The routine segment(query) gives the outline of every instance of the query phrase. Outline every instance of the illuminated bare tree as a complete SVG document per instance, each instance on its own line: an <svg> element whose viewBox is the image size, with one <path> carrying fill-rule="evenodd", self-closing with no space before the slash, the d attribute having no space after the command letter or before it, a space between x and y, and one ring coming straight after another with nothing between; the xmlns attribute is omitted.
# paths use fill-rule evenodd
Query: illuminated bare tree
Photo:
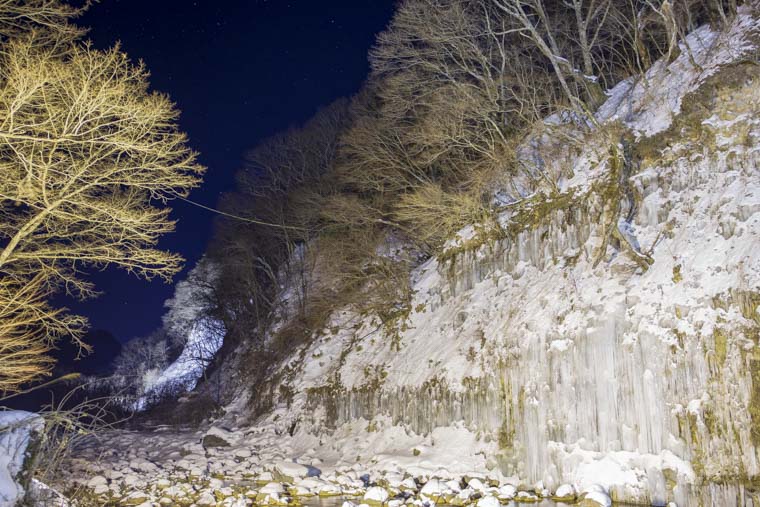
<svg viewBox="0 0 760 507"><path fill-rule="evenodd" d="M64 50L68 48L65 43L84 34L85 30L70 23L71 19L80 15L89 7L91 2L87 1L79 7L75 7L57 0L0 0L0 39L5 39L25 34L32 30L38 31L38 36L46 38L48 47L58 47Z"/></svg>
<svg viewBox="0 0 760 507"><path fill-rule="evenodd" d="M67 320L45 303L45 296L58 288L83 298L94 294L93 286L80 276L82 268L116 265L147 279L158 277L167 280L181 268L181 256L154 248L160 236L175 228L165 201L185 195L200 182L201 168L196 162L196 154L187 147L185 135L176 129L177 110L166 95L148 92L147 71L142 64L133 65L118 47L105 51L96 50L86 43L69 42L66 50L50 42L65 37L36 29L4 42L0 58L0 277L16 284L6 297L7 315L19 315L15 329L27 331L0 335L5 352L0 358L0 375L5 386L32 380L48 370L49 362L39 353L40 369L24 373L6 368L10 357L22 356L24 348L40 352L64 331L78 341L84 326L82 319ZM12 308L17 301L14 293L30 295L31 313ZM56 6L54 1L31 2L44 7ZM39 329L57 330L50 334Z"/></svg>
<svg viewBox="0 0 760 507"><path fill-rule="evenodd" d="M388 29L380 35L370 55L372 73L369 87L355 103L355 120L343 138L339 170L340 180L363 195L371 192L375 201L367 208L381 215L374 220L387 222L421 240L422 246L436 248L455 230L469 220L487 213L489 207L488 190L496 177L506 178L522 169L515 161L514 150L516 137L524 134L526 127L552 112L561 92L553 77L542 69L534 47L521 36L521 27L489 0L408 0L401 3ZM426 231L435 234L421 236L422 223L436 225Z"/></svg>
<svg viewBox="0 0 760 507"><path fill-rule="evenodd" d="M67 314L64 309L51 307L46 300L51 292L47 271L43 270L30 278L21 278L8 274L0 277L0 393L16 391L24 382L45 374L52 365L52 361L46 354L49 350L51 342L56 338L67 335L78 335L83 329L86 322L82 317Z"/></svg>

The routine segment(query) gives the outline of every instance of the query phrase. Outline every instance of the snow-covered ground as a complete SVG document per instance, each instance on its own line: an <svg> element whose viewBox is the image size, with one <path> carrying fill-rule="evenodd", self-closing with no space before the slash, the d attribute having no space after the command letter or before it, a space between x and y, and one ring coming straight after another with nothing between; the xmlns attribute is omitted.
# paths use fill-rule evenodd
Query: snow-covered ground
<svg viewBox="0 0 760 507"><path fill-rule="evenodd" d="M76 459L70 461L61 479L72 496L91 501L129 505L188 505L209 506L282 505L311 502L310 498L341 497L349 502L342 507L360 504L421 507L435 503L461 505L477 503L479 507L498 507L516 498L533 502L543 499L559 498L568 501L586 497L597 501L588 505L609 505L609 496L597 483L580 490L567 483L551 491L542 484L521 484L513 478L504 478L498 473L483 473L482 453L488 449L463 427L441 428L426 436L417 435L378 419L368 438L355 441L355 435L365 431L368 421L356 421L344 427L334 440L324 440L304 432L281 435L273 425L225 429L219 426L192 432L178 432L173 428L158 428L153 431L107 433L78 450ZM345 443L342 438L353 439L350 449ZM374 454L380 448L386 449L389 454ZM108 442L108 450L103 450L102 441Z"/></svg>

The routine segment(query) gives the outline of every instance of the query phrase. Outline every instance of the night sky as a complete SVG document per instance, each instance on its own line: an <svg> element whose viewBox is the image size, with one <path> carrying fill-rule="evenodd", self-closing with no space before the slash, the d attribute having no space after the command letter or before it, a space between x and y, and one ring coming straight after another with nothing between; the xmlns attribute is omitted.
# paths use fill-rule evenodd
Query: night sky
<svg viewBox="0 0 760 507"><path fill-rule="evenodd" d="M108 47L119 41L133 60L142 59L150 71L152 88L169 93L182 112L179 125L189 136L191 146L201 154L201 162L208 167L203 186L192 193L190 199L214 207L221 193L232 188L234 172L241 166L244 153L266 137L309 118L317 109L339 97L354 95L368 74L367 52L378 32L388 25L395 1L389 0L260 0L242 1L220 0L100 0L78 23L91 29L89 36L97 47ZM163 301L172 295L173 287L160 281L147 282L113 268L92 275L103 296L83 303L65 301L70 308L89 317L93 328L109 330L122 342L148 333L160 325ZM164 238L160 247L183 253L190 268L203 253L211 236L213 214L183 202L173 202L174 218L179 220L176 232Z"/></svg>

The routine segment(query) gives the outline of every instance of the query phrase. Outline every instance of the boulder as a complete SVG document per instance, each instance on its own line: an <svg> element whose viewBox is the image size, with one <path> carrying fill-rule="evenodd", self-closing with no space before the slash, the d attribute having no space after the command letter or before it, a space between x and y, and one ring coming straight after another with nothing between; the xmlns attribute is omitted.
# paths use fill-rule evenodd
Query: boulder
<svg viewBox="0 0 760 507"><path fill-rule="evenodd" d="M93 489L98 486L103 485L107 485L108 483L107 479L103 476L99 475L96 475L88 480L87 485L87 487Z"/></svg>
<svg viewBox="0 0 760 507"><path fill-rule="evenodd" d="M501 500L513 500L517 493L517 489L513 485L507 484L500 487L497 494Z"/></svg>
<svg viewBox="0 0 760 507"><path fill-rule="evenodd" d="M519 491L515 497L516 502L529 503L540 502L540 497L535 494L531 492L525 491Z"/></svg>
<svg viewBox="0 0 760 507"><path fill-rule="evenodd" d="M283 494L285 491L284 487L281 483L277 482L270 482L264 486L259 490L259 494L272 494L274 493L279 494Z"/></svg>
<svg viewBox="0 0 760 507"><path fill-rule="evenodd" d="M579 507L611 507L612 501L606 489L600 485L593 485L581 491Z"/></svg>
<svg viewBox="0 0 760 507"><path fill-rule="evenodd" d="M195 503L199 506L216 506L216 498L211 492L207 491L203 491Z"/></svg>
<svg viewBox="0 0 760 507"><path fill-rule="evenodd" d="M552 498L557 501L568 502L574 501L576 497L576 493L575 489L572 485L568 484L561 484L557 489Z"/></svg>
<svg viewBox="0 0 760 507"><path fill-rule="evenodd" d="M272 472L275 480L281 482L293 484L297 480L308 477L310 472L309 467L290 461L283 461L285 460L276 463Z"/></svg>
<svg viewBox="0 0 760 507"><path fill-rule="evenodd" d="M223 447L228 447L232 445L236 439L232 433L219 427L211 427L204 435L201 440L201 443L204 449Z"/></svg>
<svg viewBox="0 0 760 507"><path fill-rule="evenodd" d="M275 482L270 482L261 488L256 496L255 503L261 505L280 505L288 503L284 487L281 483Z"/></svg>
<svg viewBox="0 0 760 507"><path fill-rule="evenodd" d="M378 506L383 504L389 499L389 494L386 489L376 486L374 487L370 487L366 492L363 498L363 502L371 506Z"/></svg>
<svg viewBox="0 0 760 507"><path fill-rule="evenodd" d="M484 496L477 501L476 507L500 507L500 501L496 497L490 496Z"/></svg>
<svg viewBox="0 0 760 507"><path fill-rule="evenodd" d="M432 478L426 482L424 486L421 488L420 493L421 494L431 498L436 499L442 496L446 488L438 479Z"/></svg>
<svg viewBox="0 0 760 507"><path fill-rule="evenodd" d="M40 434L44 427L44 420L35 414L23 411L2 411L0 415L0 505L14 505L25 496L25 487L31 479L30 465L37 447L36 443Z"/></svg>
<svg viewBox="0 0 760 507"><path fill-rule="evenodd" d="M468 486L475 491L483 493L486 489L486 486L480 479L476 478L471 478L468 483Z"/></svg>
<svg viewBox="0 0 760 507"><path fill-rule="evenodd" d="M217 435L209 434L211 435L205 435L202 439L202 444L205 450L206 449L222 447L228 447L231 445L228 441L221 437Z"/></svg>

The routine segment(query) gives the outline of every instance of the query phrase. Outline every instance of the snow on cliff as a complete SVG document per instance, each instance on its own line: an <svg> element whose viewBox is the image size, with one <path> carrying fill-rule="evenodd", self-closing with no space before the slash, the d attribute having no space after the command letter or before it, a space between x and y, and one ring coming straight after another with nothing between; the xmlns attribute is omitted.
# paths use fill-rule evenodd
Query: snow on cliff
<svg viewBox="0 0 760 507"><path fill-rule="evenodd" d="M202 258L188 274L187 278L177 283L173 297L165 302L167 311L163 318L164 328L169 336L182 345L182 352L169 366L147 384L144 389L145 395L139 397L135 404L136 411L144 409L149 398L167 392L187 392L195 388L198 382L222 345L226 330L222 322L212 316L214 284L218 276L218 268L206 258Z"/></svg>
<svg viewBox="0 0 760 507"><path fill-rule="evenodd" d="M275 426L309 434L335 428L333 448L347 460L359 441L378 467L415 467L500 474L553 487L568 481L581 489L599 481L618 499L641 502L690 501L702 482L741 482L741 476L759 477L760 409L757 382L760 376L760 350L753 336L760 321L760 184L757 146L760 139L760 80L751 62L759 24L744 8L730 27L720 34L705 26L690 35L674 62L658 62L643 79L626 81L611 90L597 117L603 126L621 125L631 133L636 167L617 184L607 146L591 143L573 160L553 161L561 176L561 195L542 200L527 196L522 211L534 205L543 210L534 223L518 223L519 207L511 206L500 220L510 232L499 240L478 242L472 227L440 257L429 260L414 273L414 295L408 319L395 330L345 309L335 313L329 325L284 367L286 390L294 395L268 418ZM476 438L452 457L446 450L454 440L433 438L436 448L416 460L395 446L397 429L424 436L457 426ZM626 188L611 199L604 191L611 182ZM378 429L373 421L382 421L379 434L368 439L367 428ZM618 208L629 211L624 218L609 217Z"/></svg>
<svg viewBox="0 0 760 507"><path fill-rule="evenodd" d="M145 394L137 399L134 406L135 410L144 410L147 401L152 395L167 392L185 392L193 390L223 343L223 339L226 331L222 323L215 319L198 319L191 327L182 351L178 357L150 383L145 386Z"/></svg>

